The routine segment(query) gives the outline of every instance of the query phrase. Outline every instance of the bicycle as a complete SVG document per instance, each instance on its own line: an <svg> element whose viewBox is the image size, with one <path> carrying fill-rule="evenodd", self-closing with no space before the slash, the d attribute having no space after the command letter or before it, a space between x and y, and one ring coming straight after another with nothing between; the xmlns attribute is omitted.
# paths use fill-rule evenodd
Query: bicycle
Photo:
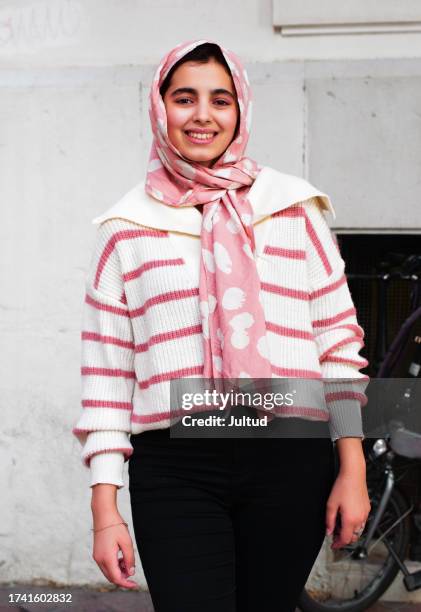
<svg viewBox="0 0 421 612"><path fill-rule="evenodd" d="M374 442L367 436L363 443L367 464L367 485L372 508L363 533L356 543L334 550L324 544L317 560L310 576L300 598L299 607L304 612L358 612L365 610L378 600L391 584L400 570L404 573L404 584L407 590L414 590L421 587L421 570L411 574L404 562L410 539L411 515L414 510L414 504L409 502L404 493L396 484L409 469L421 465L421 435L394 418L400 411L405 420L408 414L403 414L401 405L397 403L391 411L386 431L382 428L378 435L373 436ZM379 362L377 378L390 376L402 350L402 346L411 324L417 319L421 320L420 289L421 274L417 273L421 262L421 256L411 256L403 261L402 270L370 275L349 275L355 278L374 278L386 283L393 277L408 280L414 283L411 294L411 306L413 311L401 327L390 347L386 352L386 314L384 310L378 320L376 352ZM409 395L404 402L404 412L408 413L411 402ZM385 299L387 289L385 285L380 292ZM319 568L324 566L329 572L324 574ZM421 379L411 379L414 386ZM401 466L397 464L397 458L404 462ZM314 577L318 583L314 586Z"/></svg>
<svg viewBox="0 0 421 612"><path fill-rule="evenodd" d="M404 585L410 591L421 588L421 570L411 574L403 561L409 544L410 524L410 516L414 509L414 504L409 503L404 494L396 484L401 474L402 468L397 469L394 464L397 456L405 458L410 462L421 463L421 434L406 429L399 421L391 424L391 432L389 436L375 440L368 455L367 466L367 481L371 505L371 511L361 537L357 542L335 550L326 547L321 551L330 576L317 588L306 588L300 597L299 608L304 612L361 612L375 603L391 584L400 570L404 573Z"/></svg>

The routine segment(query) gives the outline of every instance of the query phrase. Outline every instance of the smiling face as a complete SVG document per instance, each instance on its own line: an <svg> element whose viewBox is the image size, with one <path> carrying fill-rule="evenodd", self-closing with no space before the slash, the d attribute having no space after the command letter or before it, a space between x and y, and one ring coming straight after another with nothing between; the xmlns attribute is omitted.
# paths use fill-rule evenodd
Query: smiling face
<svg viewBox="0 0 421 612"><path fill-rule="evenodd" d="M209 167L222 155L234 138L235 130L239 113L235 88L230 75L226 71L223 66L211 58L208 63L186 62L180 65L174 72L170 85L165 94L164 101L167 117L168 136L171 142L185 158L198 163L204 166Z"/></svg>

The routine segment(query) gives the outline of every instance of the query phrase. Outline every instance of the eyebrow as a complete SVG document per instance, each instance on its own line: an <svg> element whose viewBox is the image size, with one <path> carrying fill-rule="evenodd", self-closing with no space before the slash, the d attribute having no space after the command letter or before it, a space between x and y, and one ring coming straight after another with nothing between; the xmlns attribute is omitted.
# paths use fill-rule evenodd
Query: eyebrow
<svg viewBox="0 0 421 612"><path fill-rule="evenodd" d="M195 95L197 95L197 90L193 88L183 87L179 88L178 88L171 93L171 97L173 97L182 93L187 93ZM229 96L233 99L235 99L233 94L229 91L223 88L219 88L211 91L211 95L224 94Z"/></svg>

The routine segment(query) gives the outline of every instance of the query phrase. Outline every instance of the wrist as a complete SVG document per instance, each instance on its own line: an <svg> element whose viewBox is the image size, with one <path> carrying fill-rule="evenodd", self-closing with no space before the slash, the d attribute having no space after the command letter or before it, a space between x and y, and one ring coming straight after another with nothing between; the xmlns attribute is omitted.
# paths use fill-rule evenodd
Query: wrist
<svg viewBox="0 0 421 612"><path fill-rule="evenodd" d="M365 475L366 471L366 462L361 440L358 438L350 438L341 438L336 441L339 458L339 473L348 475L350 474L354 475L358 474Z"/></svg>
<svg viewBox="0 0 421 612"><path fill-rule="evenodd" d="M117 506L113 507L105 508L99 508L95 510L92 510L93 529L100 529L109 525L119 522L123 520Z"/></svg>
<svg viewBox="0 0 421 612"><path fill-rule="evenodd" d="M366 463L364 455L357 455L352 457L350 456L345 457L340 460L339 471L341 474L350 475L366 475Z"/></svg>
<svg viewBox="0 0 421 612"><path fill-rule="evenodd" d="M101 483L93 486L92 487L91 509L93 513L101 512L106 511L112 511L117 509L117 486L110 484Z"/></svg>

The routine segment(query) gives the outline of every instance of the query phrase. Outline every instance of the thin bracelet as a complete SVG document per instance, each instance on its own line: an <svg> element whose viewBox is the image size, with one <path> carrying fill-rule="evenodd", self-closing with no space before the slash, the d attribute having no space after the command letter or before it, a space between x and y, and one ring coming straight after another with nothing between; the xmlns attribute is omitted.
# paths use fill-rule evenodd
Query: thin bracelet
<svg viewBox="0 0 421 612"><path fill-rule="evenodd" d="M128 527L128 524L125 522L120 522L122 523L118 523L107 526L99 529L95 529L91 528L91 532L92 531L95 533L101 531L110 527L115 526L122 524Z"/></svg>

